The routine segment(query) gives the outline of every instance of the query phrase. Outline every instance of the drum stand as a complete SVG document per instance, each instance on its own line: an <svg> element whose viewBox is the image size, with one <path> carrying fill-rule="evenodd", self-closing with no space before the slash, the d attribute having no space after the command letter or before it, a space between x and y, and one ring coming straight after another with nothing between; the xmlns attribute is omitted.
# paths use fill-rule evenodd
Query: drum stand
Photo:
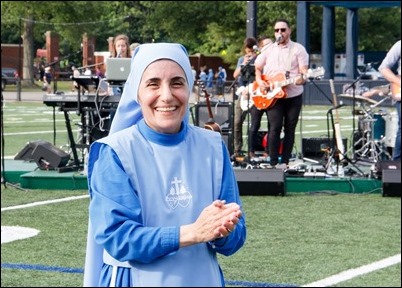
<svg viewBox="0 0 402 288"><path fill-rule="evenodd" d="M369 124L363 132L363 136L355 143L355 147L362 143L362 147L357 150L355 150L354 154L354 158L364 159L370 161L368 162L376 163L380 160L387 159L391 159L391 156L385 148L384 150L384 143L385 135L379 140L374 139L374 124L377 119L373 119L372 113L368 112L372 109L368 109L370 110L365 111L365 119L362 121ZM374 106L378 106L378 103L375 105ZM371 108L374 108L373 105Z"/></svg>

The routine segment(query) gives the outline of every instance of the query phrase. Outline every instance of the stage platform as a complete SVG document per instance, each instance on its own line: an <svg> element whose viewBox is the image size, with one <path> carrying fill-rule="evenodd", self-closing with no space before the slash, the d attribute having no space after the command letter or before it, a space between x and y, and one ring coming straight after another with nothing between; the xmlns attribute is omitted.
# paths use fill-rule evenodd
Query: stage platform
<svg viewBox="0 0 402 288"><path fill-rule="evenodd" d="M278 169L252 169L234 168L238 181L241 195L276 195L283 196L289 193L371 193L382 194L382 181L373 177L362 177L346 176L341 178L332 176L325 177L320 173L307 175L309 176L298 175L294 173L290 174ZM13 160L5 159L4 167L5 169L4 177L7 182L20 185L20 188L29 189L71 190L87 189L87 178L83 171L79 171L59 172L55 170L40 170L35 162L20 160Z"/></svg>

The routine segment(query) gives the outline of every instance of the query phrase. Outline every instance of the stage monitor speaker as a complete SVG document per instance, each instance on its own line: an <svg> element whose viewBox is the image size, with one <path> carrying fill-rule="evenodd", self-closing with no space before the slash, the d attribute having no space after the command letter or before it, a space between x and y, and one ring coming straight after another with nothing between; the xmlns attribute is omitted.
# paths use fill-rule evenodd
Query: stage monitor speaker
<svg viewBox="0 0 402 288"><path fill-rule="evenodd" d="M14 160L21 160L30 161L34 161L33 156L32 158L32 153L34 149L38 143L43 142L43 141L38 140L40 141L28 142L26 145L14 158Z"/></svg>
<svg viewBox="0 0 402 288"><path fill-rule="evenodd" d="M234 115L233 104L232 102L215 102L211 101L211 108L214 120L221 128L222 130L227 129L233 130ZM195 126L204 127L206 122L208 122L210 118L209 115L208 108L207 104L202 102L195 104Z"/></svg>
<svg viewBox="0 0 402 288"><path fill-rule="evenodd" d="M401 197L401 172L400 168L399 170L384 169L382 172L382 196L392 196Z"/></svg>
<svg viewBox="0 0 402 288"><path fill-rule="evenodd" d="M377 178L381 179L383 171L388 169L389 170L401 170L401 161L389 160L379 160L375 165L375 174Z"/></svg>
<svg viewBox="0 0 402 288"><path fill-rule="evenodd" d="M283 170L279 169L235 169L236 179L237 179L240 195L273 196L285 196L286 194L285 175Z"/></svg>
<svg viewBox="0 0 402 288"><path fill-rule="evenodd" d="M331 148L334 144L336 140L334 139L330 139L327 137L323 137L325 138L303 138L302 141L302 153L304 157L318 158L322 158L324 155L325 151L323 151L323 148L327 147ZM347 138L342 138L343 144L345 151L347 150Z"/></svg>
<svg viewBox="0 0 402 288"><path fill-rule="evenodd" d="M228 149L229 153L229 155L232 155L234 152L234 147L233 132L229 129L223 129L222 132L222 137Z"/></svg>
<svg viewBox="0 0 402 288"><path fill-rule="evenodd" d="M46 141L39 141L35 146L32 153L33 158L36 163L41 170L52 170L57 168L66 166L70 159L70 155L64 151L54 146L50 143Z"/></svg>

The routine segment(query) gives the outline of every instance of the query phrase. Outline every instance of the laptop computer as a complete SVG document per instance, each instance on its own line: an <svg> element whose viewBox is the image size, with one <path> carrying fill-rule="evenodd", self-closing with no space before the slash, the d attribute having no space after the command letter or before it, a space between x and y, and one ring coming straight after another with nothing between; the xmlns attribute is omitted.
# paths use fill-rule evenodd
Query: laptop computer
<svg viewBox="0 0 402 288"><path fill-rule="evenodd" d="M130 72L131 60L131 58L107 58L106 61L106 77L108 81L116 82L119 81L125 82L127 79Z"/></svg>

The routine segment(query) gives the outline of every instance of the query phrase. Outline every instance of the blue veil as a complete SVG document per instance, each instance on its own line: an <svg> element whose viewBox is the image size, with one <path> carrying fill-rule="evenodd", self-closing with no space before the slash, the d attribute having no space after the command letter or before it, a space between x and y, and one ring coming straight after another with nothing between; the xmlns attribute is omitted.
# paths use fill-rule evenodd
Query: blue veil
<svg viewBox="0 0 402 288"><path fill-rule="evenodd" d="M143 116L138 101L138 90L142 75L145 69L153 62L160 59L169 59L178 63L184 71L186 75L189 87L189 92L191 93L194 81L189 58L185 47L180 44L170 43L152 43L150 44L142 44L135 49L132 57L130 73L124 87L122 96L120 101L109 132L111 134L131 126L138 122ZM188 121L188 111L186 117Z"/></svg>

